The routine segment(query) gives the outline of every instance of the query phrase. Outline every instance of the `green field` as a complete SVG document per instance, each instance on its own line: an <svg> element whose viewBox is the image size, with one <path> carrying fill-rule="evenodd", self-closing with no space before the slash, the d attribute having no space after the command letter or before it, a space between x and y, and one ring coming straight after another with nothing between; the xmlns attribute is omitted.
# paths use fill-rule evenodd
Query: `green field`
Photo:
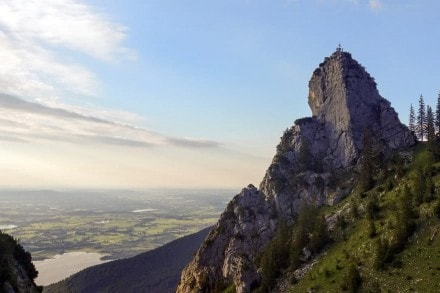
<svg viewBox="0 0 440 293"><path fill-rule="evenodd" d="M234 191L228 190L168 190L170 191L119 192L115 191L91 192L15 191L6 191L0 192L0 212L2 216L0 220L0 225L16 225L17 228L4 230L20 240L23 245L31 252L34 260L46 258L65 252L76 251L97 252L106 254L108 258L126 258L153 249L177 238L193 233L211 225L215 224L227 201L232 198Z"/></svg>

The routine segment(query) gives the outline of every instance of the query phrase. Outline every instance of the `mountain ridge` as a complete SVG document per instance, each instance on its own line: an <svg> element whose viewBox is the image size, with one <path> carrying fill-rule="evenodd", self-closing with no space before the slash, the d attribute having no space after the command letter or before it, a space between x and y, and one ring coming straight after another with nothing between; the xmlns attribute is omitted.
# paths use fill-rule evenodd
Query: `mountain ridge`
<svg viewBox="0 0 440 293"><path fill-rule="evenodd" d="M94 266L83 270L57 283L44 287L44 292L140 292L162 293L175 292L182 268L188 263L200 244L207 235L211 228L211 226L198 232L175 240L158 248L152 250L127 259L122 259Z"/></svg>
<svg viewBox="0 0 440 293"><path fill-rule="evenodd" d="M331 56L326 58L313 73L309 83L309 104L314 116L297 120L293 126L285 131L278 146L277 151L258 189L253 184L245 188L230 202L214 228L209 234L193 259L183 271L177 292L213 292L232 287L239 293L252 291L260 286L261 274L256 260L274 237L281 222L294 223L302 202L308 202L318 206L336 204L353 190L357 176L364 133L368 128L383 157L391 157L394 152L407 148L417 141L405 125L401 124L396 113L387 100L380 96L374 80L357 61L352 58L351 54L338 48Z"/></svg>

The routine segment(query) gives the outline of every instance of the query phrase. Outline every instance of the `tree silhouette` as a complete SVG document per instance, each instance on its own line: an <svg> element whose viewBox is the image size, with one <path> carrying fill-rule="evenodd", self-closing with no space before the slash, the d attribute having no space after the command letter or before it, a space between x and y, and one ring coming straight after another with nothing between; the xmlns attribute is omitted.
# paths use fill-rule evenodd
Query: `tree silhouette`
<svg viewBox="0 0 440 293"><path fill-rule="evenodd" d="M434 115L431 106L428 105L427 107L426 114L426 126L425 124L427 140L432 143L435 141L435 124Z"/></svg>
<svg viewBox="0 0 440 293"><path fill-rule="evenodd" d="M435 126L436 132L440 132L440 91L437 98L437 101L435 115Z"/></svg>
<svg viewBox="0 0 440 293"><path fill-rule="evenodd" d="M415 114L414 109L412 103L410 106L409 123L409 130L414 133L415 133L416 129L415 122Z"/></svg>
<svg viewBox="0 0 440 293"><path fill-rule="evenodd" d="M360 163L359 184L359 188L362 193L372 188L374 181L374 176L377 172L377 157L375 153L372 139L372 135L371 131L368 127L364 132L363 141L363 145Z"/></svg>
<svg viewBox="0 0 440 293"><path fill-rule="evenodd" d="M423 141L425 136L425 128L426 116L426 112L424 100L423 95L420 95L419 100L419 105L417 117L417 135L420 141Z"/></svg>

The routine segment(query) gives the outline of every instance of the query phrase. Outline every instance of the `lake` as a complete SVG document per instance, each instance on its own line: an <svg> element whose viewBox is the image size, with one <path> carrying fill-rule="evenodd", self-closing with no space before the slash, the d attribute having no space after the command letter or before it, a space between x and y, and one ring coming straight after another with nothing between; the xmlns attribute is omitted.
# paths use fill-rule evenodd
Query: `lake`
<svg viewBox="0 0 440 293"><path fill-rule="evenodd" d="M35 281L37 285L47 286L48 285L62 280L75 273L88 267L106 262L100 259L106 255L98 253L76 252L69 252L62 254L57 254L52 258L39 261L33 261L36 268L39 273L37 278Z"/></svg>

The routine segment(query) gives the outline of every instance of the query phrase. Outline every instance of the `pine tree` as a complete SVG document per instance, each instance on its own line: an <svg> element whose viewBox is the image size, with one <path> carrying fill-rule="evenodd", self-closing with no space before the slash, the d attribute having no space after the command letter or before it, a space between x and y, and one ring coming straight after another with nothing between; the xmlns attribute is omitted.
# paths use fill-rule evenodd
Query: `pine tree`
<svg viewBox="0 0 440 293"><path fill-rule="evenodd" d="M424 195L426 190L426 177L421 167L418 167L415 172L415 176L413 186L413 191L415 204L418 206L419 205L423 202Z"/></svg>
<svg viewBox="0 0 440 293"><path fill-rule="evenodd" d="M415 123L415 114L414 109L412 103L410 106L409 123L409 130L414 133L415 133L416 128Z"/></svg>
<svg viewBox="0 0 440 293"><path fill-rule="evenodd" d="M376 157L374 151L372 139L372 134L370 129L366 129L364 132L363 141L363 146L362 153L360 161L359 186L360 191L363 192L370 190L374 183L374 176L377 171Z"/></svg>
<svg viewBox="0 0 440 293"><path fill-rule="evenodd" d="M306 247L309 241L308 235L312 233L317 217L317 209L313 206L304 201L301 204L299 213L298 215L296 229L294 230L293 237L291 241L290 250L290 265L293 269L297 269L301 264L300 258L302 254L302 250Z"/></svg>
<svg viewBox="0 0 440 293"><path fill-rule="evenodd" d="M387 256L388 246L387 242L380 238L378 238L373 248L374 248L373 257L373 268L377 270L382 270L384 267Z"/></svg>
<svg viewBox="0 0 440 293"><path fill-rule="evenodd" d="M436 132L440 132L440 91L437 98L437 102L435 116L435 124Z"/></svg>
<svg viewBox="0 0 440 293"><path fill-rule="evenodd" d="M425 128L426 116L426 112L424 100L423 95L420 95L419 101L419 105L417 119L417 135L420 141L423 141L425 136Z"/></svg>
<svg viewBox="0 0 440 293"><path fill-rule="evenodd" d="M314 253L318 253L329 241L329 237L327 229L326 221L324 216L322 216L317 218L315 222L315 226L312 232L308 246L309 246L310 251Z"/></svg>
<svg viewBox="0 0 440 293"><path fill-rule="evenodd" d="M343 291L354 292L358 292L360 286L362 282L362 278L361 277L358 269L354 264L350 264L348 270L344 276L343 281L341 288Z"/></svg>
<svg viewBox="0 0 440 293"><path fill-rule="evenodd" d="M428 105L427 107L426 114L426 121L425 125L426 131L427 140L432 143L435 141L435 124L433 112L431 106Z"/></svg>
<svg viewBox="0 0 440 293"><path fill-rule="evenodd" d="M433 199L433 195L435 191L435 186L433 182L432 177L428 176L426 180L426 186L423 201L425 202L429 202Z"/></svg>

